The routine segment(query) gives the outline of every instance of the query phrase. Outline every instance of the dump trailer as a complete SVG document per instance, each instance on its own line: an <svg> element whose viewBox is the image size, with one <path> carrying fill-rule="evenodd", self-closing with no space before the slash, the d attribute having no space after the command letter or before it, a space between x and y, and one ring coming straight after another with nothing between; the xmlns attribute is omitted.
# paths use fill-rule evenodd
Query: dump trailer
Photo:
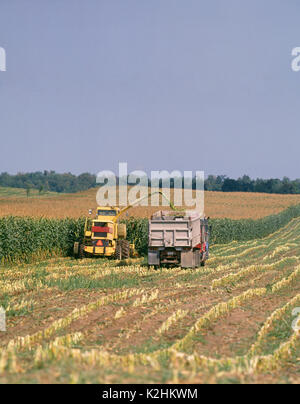
<svg viewBox="0 0 300 404"><path fill-rule="evenodd" d="M148 266L160 267L160 265L177 266L184 268L196 268L204 265L209 256L209 245L210 227L207 218L194 211L179 212L159 211L153 215L149 221L148 259Z"/></svg>

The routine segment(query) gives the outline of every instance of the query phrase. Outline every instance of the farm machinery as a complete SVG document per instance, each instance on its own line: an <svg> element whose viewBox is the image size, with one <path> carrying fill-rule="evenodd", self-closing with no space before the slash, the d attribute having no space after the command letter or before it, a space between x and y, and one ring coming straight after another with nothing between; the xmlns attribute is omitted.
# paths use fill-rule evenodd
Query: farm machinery
<svg viewBox="0 0 300 404"><path fill-rule="evenodd" d="M96 219L86 218L84 229L84 237L82 242L78 241L74 243L74 257L81 258L88 256L112 257L119 260L137 256L134 244L132 244L126 239L127 233L126 224L122 223L119 223L120 216L129 209L145 199L156 193L161 194L168 202L173 209L174 209L173 205L161 191L158 191L138 199L129 205L123 208L106 206L97 208Z"/></svg>
<svg viewBox="0 0 300 404"><path fill-rule="evenodd" d="M210 227L208 223L208 218L200 216L199 212L193 211L178 211L168 199L161 191L156 191L160 194L167 200L173 212L167 211L160 211L154 214L149 221L148 256L148 266L160 267L160 265L179 266L183 268L195 268L204 265L209 256L209 247ZM136 200L131 204L123 208L106 206L97 208L96 219L86 218L84 229L84 235L82 243L78 241L74 243L74 255L79 258L86 256L111 257L119 260L138 256L134 245L127 240L127 233L126 224L119 222L120 216L129 209L143 200L150 197L153 193Z"/></svg>
<svg viewBox="0 0 300 404"><path fill-rule="evenodd" d="M120 260L136 256L137 254L135 250L134 244L130 244L128 240L126 240L127 234L126 224L119 223L119 218L130 206L123 209L116 207L97 207L97 214L95 219L86 218L84 229L84 237L82 243L78 242L74 242L74 253L75 257L82 258L85 256L92 256L113 257Z"/></svg>
<svg viewBox="0 0 300 404"><path fill-rule="evenodd" d="M171 212L165 211L160 211L153 215L149 223L148 260L148 265L159 267L160 265L177 266L184 268L195 268L204 265L209 256L209 240L211 228L208 223L208 218L202 216L196 211Z"/></svg>

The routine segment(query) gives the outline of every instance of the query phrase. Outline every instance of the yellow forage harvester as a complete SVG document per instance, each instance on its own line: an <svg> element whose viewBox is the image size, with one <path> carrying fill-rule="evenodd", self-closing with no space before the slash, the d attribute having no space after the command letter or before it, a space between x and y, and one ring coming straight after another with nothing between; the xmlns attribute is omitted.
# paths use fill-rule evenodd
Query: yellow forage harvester
<svg viewBox="0 0 300 404"><path fill-rule="evenodd" d="M82 242L78 241L74 243L74 253L75 257L82 258L86 256L92 257L94 256L107 257L111 257L119 260L137 257L138 255L135 249L135 245L130 243L126 238L127 234L126 224L122 223L119 223L120 216L130 208L157 193L162 195L169 203L171 208L175 211L175 208L165 195L161 191L157 191L136 200L132 203L124 208L107 206L97 207L96 219L86 218L84 230L84 237ZM91 216L92 210L89 211Z"/></svg>

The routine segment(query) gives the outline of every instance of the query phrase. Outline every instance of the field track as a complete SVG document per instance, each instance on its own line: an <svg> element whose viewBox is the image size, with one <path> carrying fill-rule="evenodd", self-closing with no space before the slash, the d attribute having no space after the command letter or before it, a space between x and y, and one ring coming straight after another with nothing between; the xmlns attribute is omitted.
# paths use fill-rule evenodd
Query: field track
<svg viewBox="0 0 300 404"><path fill-rule="evenodd" d="M0 383L38 382L43 383L145 383L149 382L238 383L268 382L273 383L300 383L300 334L292 329L292 310L300 305L300 219L294 219L284 228L264 239L214 246L207 267L195 270L168 269L150 270L139 260L124 263L102 260L60 258L29 265L2 268L0 272L0 303L7 311L7 333L0 333Z"/></svg>

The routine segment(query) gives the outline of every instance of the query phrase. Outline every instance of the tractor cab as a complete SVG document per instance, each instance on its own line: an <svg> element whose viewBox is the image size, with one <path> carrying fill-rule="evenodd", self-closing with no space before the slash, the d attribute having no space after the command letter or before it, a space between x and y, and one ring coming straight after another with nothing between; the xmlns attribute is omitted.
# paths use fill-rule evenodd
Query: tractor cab
<svg viewBox="0 0 300 404"><path fill-rule="evenodd" d="M98 207L97 210L97 220L102 221L111 220L109 221L115 222L117 217L120 212L120 208L108 207Z"/></svg>

